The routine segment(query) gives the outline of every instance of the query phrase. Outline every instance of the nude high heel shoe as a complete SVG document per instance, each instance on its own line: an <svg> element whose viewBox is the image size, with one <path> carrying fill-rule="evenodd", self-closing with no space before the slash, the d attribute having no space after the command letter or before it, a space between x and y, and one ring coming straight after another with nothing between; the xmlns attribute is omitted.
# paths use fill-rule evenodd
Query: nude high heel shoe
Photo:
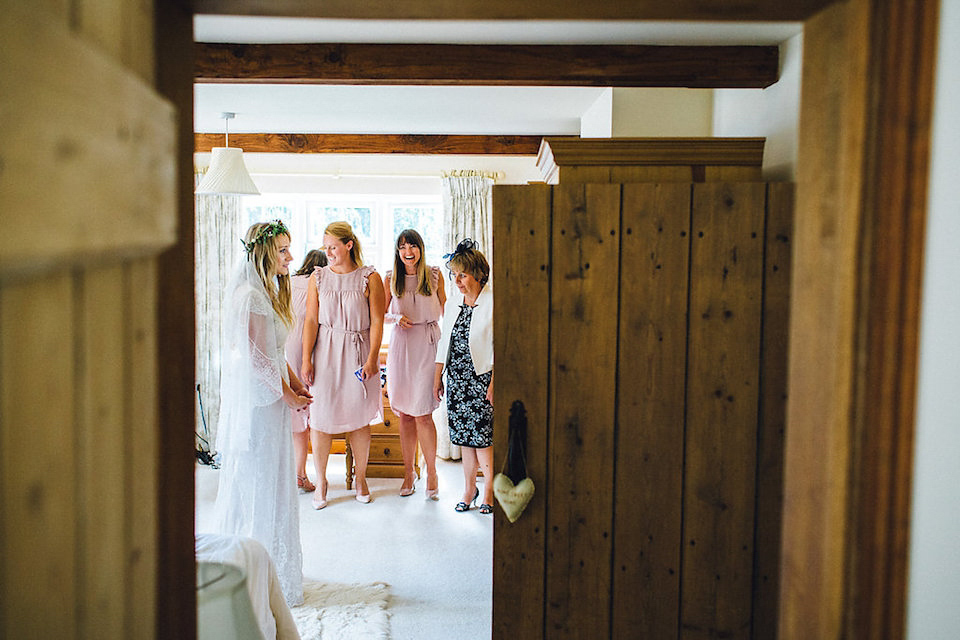
<svg viewBox="0 0 960 640"><path fill-rule="evenodd" d="M356 491L356 500L361 503L365 504L370 503L371 499L371 494L369 493L369 488L366 490L368 491L365 495L360 493L361 489L360 484L358 481Z"/></svg>
<svg viewBox="0 0 960 640"><path fill-rule="evenodd" d="M427 500L438 501L439 499L439 492L438 488L432 489L427 488L425 491ZM430 477L428 476L427 483L428 487L430 483ZM435 476L436 481L437 480Z"/></svg>
<svg viewBox="0 0 960 640"><path fill-rule="evenodd" d="M322 484L322 491L315 493L312 499L312 505L315 510L320 510L326 507L328 504L326 496L328 485L325 480Z"/></svg>

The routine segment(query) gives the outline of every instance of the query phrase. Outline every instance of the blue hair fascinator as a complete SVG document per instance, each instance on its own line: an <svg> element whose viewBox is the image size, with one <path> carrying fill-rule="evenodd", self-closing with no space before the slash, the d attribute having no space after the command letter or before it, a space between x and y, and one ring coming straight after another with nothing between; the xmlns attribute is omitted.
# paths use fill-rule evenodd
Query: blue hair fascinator
<svg viewBox="0 0 960 640"><path fill-rule="evenodd" d="M468 250L479 250L479 244L475 241L469 238L464 238L457 246L454 251L443 256L443 260L447 263L457 255L465 252Z"/></svg>

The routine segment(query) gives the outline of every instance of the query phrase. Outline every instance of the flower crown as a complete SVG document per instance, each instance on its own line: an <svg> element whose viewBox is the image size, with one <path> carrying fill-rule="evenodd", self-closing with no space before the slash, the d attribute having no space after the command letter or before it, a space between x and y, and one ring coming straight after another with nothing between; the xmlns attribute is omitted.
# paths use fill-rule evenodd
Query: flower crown
<svg viewBox="0 0 960 640"><path fill-rule="evenodd" d="M252 241L247 242L241 238L242 243L248 256L252 254L255 245L260 244L264 244L268 239L272 239L279 235L290 235L288 229L281 220L277 219L268 223L267 226L262 227Z"/></svg>

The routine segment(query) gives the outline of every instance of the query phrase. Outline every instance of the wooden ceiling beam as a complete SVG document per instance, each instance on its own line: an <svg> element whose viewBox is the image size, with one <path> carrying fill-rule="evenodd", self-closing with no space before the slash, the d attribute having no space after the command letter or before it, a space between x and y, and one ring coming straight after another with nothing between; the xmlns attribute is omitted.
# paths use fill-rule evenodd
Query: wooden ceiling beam
<svg viewBox="0 0 960 640"><path fill-rule="evenodd" d="M195 82L385 85L578 86L725 88L764 88L776 82L779 76L779 48L775 46L664 46L642 45L463 45L439 44L244 44L195 43Z"/></svg>
<svg viewBox="0 0 960 640"><path fill-rule="evenodd" d="M423 154L466 155L537 155L542 136L445 135L365 134L241 133L229 135L230 146L240 148L246 152L269 153L329 153L352 154ZM197 133L195 137L195 152L209 152L214 146L223 146L224 138L223 134Z"/></svg>
<svg viewBox="0 0 960 640"><path fill-rule="evenodd" d="M669 20L744 21L803 21L828 5L834 0L741 0L737 2L718 2L711 0L609 0L602 2L586 2L580 0L488 0L481 2L464 2L460 0L406 0L402 2L360 2L356 0L191 0L196 13L210 14L362 19L504 20Z"/></svg>

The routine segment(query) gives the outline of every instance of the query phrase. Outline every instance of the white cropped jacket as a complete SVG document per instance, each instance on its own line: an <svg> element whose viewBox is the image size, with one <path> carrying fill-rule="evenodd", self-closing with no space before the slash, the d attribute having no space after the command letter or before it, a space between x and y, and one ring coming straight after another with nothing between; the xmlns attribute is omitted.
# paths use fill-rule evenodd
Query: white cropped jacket
<svg viewBox="0 0 960 640"><path fill-rule="evenodd" d="M472 313L469 338L469 344L475 370L478 375L491 371L493 367L493 295L488 282L481 290ZM452 287L444 308L442 332L437 351L436 362L446 364L452 330L464 300L462 293L456 287Z"/></svg>

